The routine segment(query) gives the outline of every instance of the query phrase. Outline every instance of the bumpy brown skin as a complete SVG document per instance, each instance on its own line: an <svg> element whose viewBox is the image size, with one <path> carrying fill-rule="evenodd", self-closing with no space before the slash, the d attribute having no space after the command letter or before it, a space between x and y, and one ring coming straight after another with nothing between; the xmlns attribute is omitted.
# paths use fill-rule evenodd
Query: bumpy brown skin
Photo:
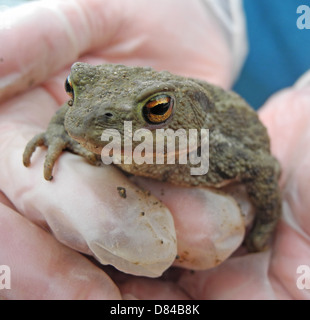
<svg viewBox="0 0 310 320"><path fill-rule="evenodd" d="M74 99L65 104L53 117L46 132L34 137L28 144L24 153L24 165L29 166L31 155L37 146L45 144L48 148L44 171L45 178L50 181L53 166L63 149L68 149L87 158L91 162L95 162L107 143L100 140L104 129L116 129L124 136L123 121L132 121L133 131L141 128L154 129L158 128L185 129L209 129L209 170L206 175L194 176L190 174L190 165L166 165L146 164L118 165L124 170L132 174L145 176L184 186L219 187L233 181L239 181L245 184L250 199L256 209L256 216L253 228L245 240L249 251L261 251L267 248L281 212L281 199L278 187L279 164L270 154L269 138L265 128L259 120L256 113L235 93L226 91L200 80L185 78L165 72L157 72L149 68L129 67L118 65L107 65L93 66L83 63L75 63L72 67L70 77L74 92ZM166 122L156 126L148 124L142 114L142 109L149 97L157 93L170 95L174 100L174 110L172 115Z"/></svg>

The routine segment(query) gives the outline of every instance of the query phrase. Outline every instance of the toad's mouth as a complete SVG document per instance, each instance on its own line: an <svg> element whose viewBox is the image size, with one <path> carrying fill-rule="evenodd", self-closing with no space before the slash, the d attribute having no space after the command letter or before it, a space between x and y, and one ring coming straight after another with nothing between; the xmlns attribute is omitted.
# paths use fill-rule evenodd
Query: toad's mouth
<svg viewBox="0 0 310 320"><path fill-rule="evenodd" d="M94 134L94 131L90 134L86 132L82 135L78 135L68 131L71 138L78 142L81 146L94 153L100 155L103 151L107 154L111 155L133 156L137 155L146 158L144 159L157 157L159 159L164 158L171 159L174 157L186 157L190 154L195 152L199 158L201 151L201 145L195 141L197 143L192 143L186 140L181 143L174 140L168 142L165 140L157 139L157 136L149 138L144 136L138 141L131 138L123 138L116 135L114 136L112 132L104 138L98 133Z"/></svg>
<svg viewBox="0 0 310 320"><path fill-rule="evenodd" d="M176 162L180 157L185 155L185 158L193 150L189 150L188 148L181 150L180 149L167 151L166 147L162 152L157 150L148 151L148 150L140 145L134 147L118 145L109 145L109 142L102 145L95 144L89 141L83 140L77 140L83 147L92 152L99 155L117 158L117 157L121 157L121 159L130 158L136 158L140 157L144 159L147 164L150 160L154 160L150 163L155 163L160 160L164 158L165 162L169 159L172 163L174 157Z"/></svg>
<svg viewBox="0 0 310 320"><path fill-rule="evenodd" d="M71 137L81 144L85 148L91 152L101 156L101 159L104 164L111 164L128 166L132 165L139 171L140 165L147 166L156 166L185 165L189 167L190 175L204 175L208 172L209 166L209 141L207 135L207 139L200 139L195 135L187 134L184 129L180 135L175 135L172 129L167 135L149 130L144 131L140 129L133 135L124 135L124 132L119 132L114 129L105 129L100 137L98 130L88 130L81 135L77 137L70 132ZM147 169L143 169L148 171L152 168ZM173 170L178 170L177 167Z"/></svg>
<svg viewBox="0 0 310 320"><path fill-rule="evenodd" d="M85 149L101 156L103 163L108 164L114 163L115 164L133 164L137 165L142 164L158 165L179 164L187 165L191 162L189 156L192 151L199 155L200 151L198 147L190 149L187 145L186 148L168 148L165 146L158 150L155 145L151 145L147 146L143 143L139 144L127 144L107 142L100 141L100 144L94 143L92 141L83 139L76 139Z"/></svg>

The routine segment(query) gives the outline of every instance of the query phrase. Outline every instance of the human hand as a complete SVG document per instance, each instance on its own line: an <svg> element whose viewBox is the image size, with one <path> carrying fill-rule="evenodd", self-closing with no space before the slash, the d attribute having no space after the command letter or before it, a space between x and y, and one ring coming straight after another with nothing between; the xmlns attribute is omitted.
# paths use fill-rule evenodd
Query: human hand
<svg viewBox="0 0 310 320"><path fill-rule="evenodd" d="M126 298L136 297L142 299L185 299L189 298L198 299L309 299L308 290L299 290L296 285L297 276L296 271L299 265L309 264L308 260L310 248L308 239L310 230L309 213L310 204L307 195L307 186L309 182L309 151L306 147L309 143L309 122L310 117L308 105L310 100L310 86L303 89L288 89L270 99L260 113L260 117L267 127L271 137L273 154L280 160L282 166L281 185L283 192L283 216L278 226L272 248L265 252L233 257L211 270L193 272L179 268L171 268L160 279L147 279L126 275L108 268L106 270L114 282L102 271L76 252L65 247L58 242L49 234L17 214L13 205L2 194L1 226L2 226L0 243L4 245L2 252L2 259L9 256L11 264L19 267L14 269L15 275L20 279L17 283L19 291L5 297L22 298L120 298L119 289ZM53 282L53 289L49 289L49 282ZM26 273L28 278L23 279Z"/></svg>
<svg viewBox="0 0 310 320"><path fill-rule="evenodd" d="M295 87L284 90L273 96L260 111L260 118L267 127L271 137L272 151L282 165L282 171L280 185L283 192L283 215L280 221L271 247L268 251L259 253L235 256L230 258L214 269L203 271L193 271L176 268L170 268L161 279L138 279L131 277L124 277L118 273L111 274L112 279L117 283L123 294L129 294L142 299L177 298L209 299L310 299L309 290L298 288L297 282L307 284L309 280L309 273L297 273L298 266L305 265L309 267L310 202L307 191L309 186L310 176L310 152L308 146L310 142L310 71L308 77L308 84L303 87Z"/></svg>
<svg viewBox="0 0 310 320"><path fill-rule="evenodd" d="M202 1L191 3L187 1L157 1L156 5L149 0L127 1L91 0L63 0L51 1L47 0L18 7L8 11L1 15L0 23L2 48L1 53L1 74L0 101L26 89L34 87L44 81L60 103L66 99L63 90L59 91L57 85L47 81L52 75L75 62L83 56L85 60L91 58L94 64L100 64L105 62L120 63L131 65L151 66L159 70L166 69L174 73L205 79L227 88L231 87L233 70L242 64L246 49L238 37L238 58L232 57L231 52L235 50L227 39L226 31L210 12L206 10ZM238 36L243 34L241 21L237 29ZM234 9L232 15L236 14L239 8ZM238 20L242 21L242 13ZM224 21L231 25L231 21Z"/></svg>

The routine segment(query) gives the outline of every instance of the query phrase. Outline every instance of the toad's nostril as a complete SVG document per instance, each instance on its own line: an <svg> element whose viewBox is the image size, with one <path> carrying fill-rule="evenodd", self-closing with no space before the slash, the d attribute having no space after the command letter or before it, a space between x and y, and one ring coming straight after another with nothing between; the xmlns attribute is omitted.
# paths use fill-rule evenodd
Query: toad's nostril
<svg viewBox="0 0 310 320"><path fill-rule="evenodd" d="M113 116L113 114L109 112L108 112L104 114L107 118L112 118Z"/></svg>
<svg viewBox="0 0 310 320"><path fill-rule="evenodd" d="M100 125L100 124L104 125L108 123L113 117L114 116L113 113L109 112L105 112L107 113L103 113L99 115L97 115L92 117L91 123L94 123Z"/></svg>

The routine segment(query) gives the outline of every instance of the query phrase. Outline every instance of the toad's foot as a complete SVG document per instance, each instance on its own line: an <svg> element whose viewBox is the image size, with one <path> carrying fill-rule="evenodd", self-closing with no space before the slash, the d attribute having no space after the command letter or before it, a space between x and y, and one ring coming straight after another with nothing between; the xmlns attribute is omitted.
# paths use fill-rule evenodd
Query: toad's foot
<svg viewBox="0 0 310 320"><path fill-rule="evenodd" d="M37 147L45 145L48 148L44 164L44 178L47 180L52 180L53 178L52 173L54 165L56 161L62 152L65 149L82 156L88 160L91 164L97 164L97 156L93 153L87 150L67 135L55 136L49 136L48 131L45 133L41 133L32 138L28 143L25 149L23 156L23 162L26 167L30 166L30 160L31 156Z"/></svg>
<svg viewBox="0 0 310 320"><path fill-rule="evenodd" d="M56 124L50 124L46 132L38 134L29 141L25 149L23 156L23 163L27 168L30 164L30 159L37 146L45 146L48 148L44 164L44 178L47 180L53 180L52 171L55 163L58 158L63 150L68 150L74 153L83 156L86 160L92 164L97 164L99 159L95 154L87 150L69 136L62 125Z"/></svg>

